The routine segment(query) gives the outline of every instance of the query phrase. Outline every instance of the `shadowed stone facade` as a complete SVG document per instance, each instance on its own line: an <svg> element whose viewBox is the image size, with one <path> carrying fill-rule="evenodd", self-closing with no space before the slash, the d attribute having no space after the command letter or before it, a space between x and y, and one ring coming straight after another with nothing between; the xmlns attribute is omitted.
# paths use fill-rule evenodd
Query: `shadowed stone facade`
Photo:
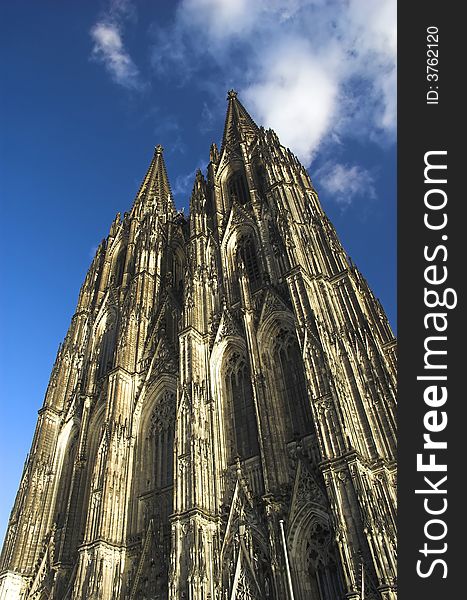
<svg viewBox="0 0 467 600"><path fill-rule="evenodd" d="M108 237L100 244L80 292L77 309L56 359L8 527L0 564L0 600L112 600L312 600L361 599L362 571L365 579L365 599L395 600L396 553L395 512L395 342L382 307L347 256L323 210L307 172L273 132L257 126L231 90L221 149L212 144L206 178L198 171L194 183L188 219L174 208L162 148L158 146L131 210L113 221Z"/></svg>

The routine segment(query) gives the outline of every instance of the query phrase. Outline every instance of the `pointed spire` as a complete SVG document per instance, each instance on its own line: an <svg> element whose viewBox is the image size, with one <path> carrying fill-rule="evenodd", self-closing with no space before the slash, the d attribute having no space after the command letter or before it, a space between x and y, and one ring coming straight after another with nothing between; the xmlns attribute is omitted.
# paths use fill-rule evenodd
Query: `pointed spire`
<svg viewBox="0 0 467 600"><path fill-rule="evenodd" d="M197 189L199 189L205 182L204 177L201 170L198 168L196 172L195 177L194 190Z"/></svg>
<svg viewBox="0 0 467 600"><path fill-rule="evenodd" d="M221 149L221 155L226 145L230 144L235 145L246 135L254 136L259 132L259 128L253 120L245 108L238 99L237 92L232 89L227 94L228 105Z"/></svg>
<svg viewBox="0 0 467 600"><path fill-rule="evenodd" d="M154 205L159 211L166 212L166 211L175 212L175 207L173 202L172 195L167 173L163 156L163 148L159 143L154 150L154 155L145 177L139 190L133 207L132 212L136 211L136 207L141 207L149 205Z"/></svg>
<svg viewBox="0 0 467 600"><path fill-rule="evenodd" d="M121 223L121 213L117 212L114 220L112 223L109 233L109 237L115 238L118 230Z"/></svg>
<svg viewBox="0 0 467 600"><path fill-rule="evenodd" d="M204 206L206 198L206 182L204 177L200 169L197 169L194 184L190 201L190 214L192 215L202 210Z"/></svg>
<svg viewBox="0 0 467 600"><path fill-rule="evenodd" d="M217 164L219 160L219 151L215 142L214 141L211 145L210 150L210 162L216 164Z"/></svg>

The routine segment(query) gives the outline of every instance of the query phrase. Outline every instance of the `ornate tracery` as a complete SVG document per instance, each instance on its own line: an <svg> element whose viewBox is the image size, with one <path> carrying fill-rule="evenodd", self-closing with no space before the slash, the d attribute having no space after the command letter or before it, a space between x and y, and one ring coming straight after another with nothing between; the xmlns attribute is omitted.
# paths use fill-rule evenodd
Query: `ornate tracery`
<svg viewBox="0 0 467 600"><path fill-rule="evenodd" d="M274 337L273 354L273 365L272 373L276 394L281 400L283 408L286 413L286 441L302 437L312 432L313 428L305 376L296 334L286 327L281 327Z"/></svg>
<svg viewBox="0 0 467 600"><path fill-rule="evenodd" d="M297 530L297 536L300 541L295 547L292 557L292 561L296 577L296 586L302 600L334 600L342 596L342 586L337 567L336 551L329 525L320 515L311 511L308 522L304 526L305 530Z"/></svg>
<svg viewBox="0 0 467 600"><path fill-rule="evenodd" d="M149 438L152 442L153 462L152 469L153 483L155 489L161 489L173 484L173 454L174 434L175 412L175 393L166 391L159 402L154 409L151 416L150 423Z"/></svg>
<svg viewBox="0 0 467 600"><path fill-rule="evenodd" d="M109 237L100 245L80 296L79 307L56 362L3 553L0 593L13 583L16 588L35 573L55 579L53 598L150 598L186 600L260 600L287 597L288 586L277 522L285 523L295 600L328 600L356 595L360 552L365 560L369 583L387 587L386 600L395 600L394 532L380 520L394 504L394 438L386 433L384 443L362 445L344 415L362 426L370 409L374 424L393 415L394 339L364 280L346 258L321 208L306 171L270 130L258 129L231 91L222 151L212 148L207 180L199 173L188 220L173 207L160 145L130 213L114 221ZM56 544L56 563L38 562L48 525L53 519L58 524L49 539ZM62 433L67 424L63 407L75 418L80 434L74 447ZM367 439L381 434L372 423L365 430ZM341 339L343 351L337 353L335 339ZM66 474L59 482L61 459ZM43 565L44 570L32 571L32 564ZM317 420L311 420L312 400ZM344 474L349 462L352 477Z"/></svg>
<svg viewBox="0 0 467 600"><path fill-rule="evenodd" d="M235 201L239 202L241 204L246 204L248 201L248 190L246 181L245 176L242 170L237 170L231 175L227 181L227 190L231 204Z"/></svg>
<svg viewBox="0 0 467 600"><path fill-rule="evenodd" d="M226 361L224 373L225 388L230 407L232 427L231 446L231 458L238 455L242 460L259 454L258 434L252 387L250 377L250 371L246 357L238 352L233 352Z"/></svg>

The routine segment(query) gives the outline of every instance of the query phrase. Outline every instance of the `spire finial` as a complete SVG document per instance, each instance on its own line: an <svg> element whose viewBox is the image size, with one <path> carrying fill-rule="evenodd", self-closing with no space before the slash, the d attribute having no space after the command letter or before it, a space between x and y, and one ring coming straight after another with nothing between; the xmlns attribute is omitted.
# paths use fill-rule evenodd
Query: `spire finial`
<svg viewBox="0 0 467 600"><path fill-rule="evenodd" d="M210 151L210 161L213 163L217 163L219 160L219 151L216 144L214 142L211 144Z"/></svg>
<svg viewBox="0 0 467 600"><path fill-rule="evenodd" d="M251 117L241 103L237 96L237 92L233 89L228 91L227 99L228 101L226 118L224 127L224 131L220 155L222 155L226 144L234 145L239 143L240 138L245 139L245 136L255 136L258 132L258 128Z"/></svg>
<svg viewBox="0 0 467 600"><path fill-rule="evenodd" d="M163 148L161 144L157 144L159 145L155 146L155 154L157 154L161 155L163 152Z"/></svg>

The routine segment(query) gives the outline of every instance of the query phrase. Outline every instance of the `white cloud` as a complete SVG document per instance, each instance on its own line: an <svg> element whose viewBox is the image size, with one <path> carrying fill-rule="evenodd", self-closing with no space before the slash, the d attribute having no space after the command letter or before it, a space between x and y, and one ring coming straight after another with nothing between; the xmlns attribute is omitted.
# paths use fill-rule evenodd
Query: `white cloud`
<svg viewBox="0 0 467 600"><path fill-rule="evenodd" d="M215 122L215 115L214 111L210 108L206 102L204 102L203 107L201 113L201 119L199 125L199 129L202 133L206 133L213 130L214 120Z"/></svg>
<svg viewBox="0 0 467 600"><path fill-rule="evenodd" d="M175 199L182 197L186 199L192 191L197 171L204 169L205 165L205 160L199 159L196 166L193 170L188 173L177 176L175 180L175 184L172 186L172 192ZM184 206L182 210L184 210Z"/></svg>
<svg viewBox="0 0 467 600"><path fill-rule="evenodd" d="M337 110L338 84L325 62L314 57L306 43L298 41L289 43L286 48L274 48L271 53L263 58L258 82L247 87L242 93L246 103L260 123L277 131L282 143L292 149L306 164L310 164L312 157L323 137L330 129Z"/></svg>
<svg viewBox="0 0 467 600"><path fill-rule="evenodd" d="M109 19L115 22L122 22L123 20L127 20L135 22L137 20L137 16L136 7L133 5L132 0L110 0L108 6L107 15Z"/></svg>
<svg viewBox="0 0 467 600"><path fill-rule="evenodd" d="M328 162L315 173L314 179L318 182L318 186L328 193L331 198L344 209L351 205L356 198L367 199L376 199L375 183L373 175L367 170L357 165L352 166Z"/></svg>
<svg viewBox="0 0 467 600"><path fill-rule="evenodd" d="M396 0L290 0L285 3L280 0L181 0L173 29L160 35L161 44L156 44L155 61L161 72L168 72L167 65L175 60L187 79L201 67L200 75L206 76L206 58L218 66L224 75L225 84L241 90L241 97L259 123L274 128L282 141L308 166L324 141L339 138L364 136L380 142L393 141L395 134L396 100L395 70L396 64Z"/></svg>
<svg viewBox="0 0 467 600"><path fill-rule="evenodd" d="M131 89L139 89L142 85L138 69L127 52L124 47L119 29L117 25L110 23L101 22L94 25L91 31L91 36L94 42L92 53L92 57L103 64L115 82L124 87Z"/></svg>
<svg viewBox="0 0 467 600"><path fill-rule="evenodd" d="M215 52L219 50L218 44L222 46L238 39L243 39L263 28L268 28L273 20L276 26L294 17L303 6L321 3L316 1L304 0L289 0L285 2L281 0L181 0L178 11L178 20L186 27L195 28L202 28L211 43L216 42Z"/></svg>
<svg viewBox="0 0 467 600"><path fill-rule="evenodd" d="M252 22L254 23L255 17L258 11L258 2L253 2L246 0L184 0L181 4L179 16L189 25L199 27L204 26L207 34L209 38L219 40L234 35L244 35ZM249 19L245 18L249 13Z"/></svg>
<svg viewBox="0 0 467 600"><path fill-rule="evenodd" d="M91 57L104 65L114 82L128 89L144 89L144 85L138 68L131 58L123 43L122 34L124 23L130 21L135 22L137 19L135 7L130 0L110 0L106 10L101 17L91 29L90 34L94 42Z"/></svg>
<svg viewBox="0 0 467 600"><path fill-rule="evenodd" d="M366 53L371 52L380 55L384 55L391 59L395 56L397 48L396 7L396 2L389 0L350 0L348 7L349 36L354 37L357 52Z"/></svg>

